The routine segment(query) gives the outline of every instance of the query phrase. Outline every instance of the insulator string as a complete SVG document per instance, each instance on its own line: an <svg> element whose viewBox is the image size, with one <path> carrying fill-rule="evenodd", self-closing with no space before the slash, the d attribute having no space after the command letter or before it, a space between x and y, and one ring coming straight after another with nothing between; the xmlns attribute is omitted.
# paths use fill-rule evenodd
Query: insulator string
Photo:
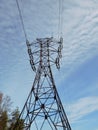
<svg viewBox="0 0 98 130"><path fill-rule="evenodd" d="M24 33L26 41L27 39L27 35L25 30L24 21L23 20L21 11L18 0L16 0L17 6L19 13L20 18L22 26Z"/></svg>

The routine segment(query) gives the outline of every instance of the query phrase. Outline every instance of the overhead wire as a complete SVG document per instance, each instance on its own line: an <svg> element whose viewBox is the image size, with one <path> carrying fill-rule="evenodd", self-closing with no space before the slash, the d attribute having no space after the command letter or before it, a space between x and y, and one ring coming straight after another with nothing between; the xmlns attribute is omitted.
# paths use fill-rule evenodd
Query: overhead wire
<svg viewBox="0 0 98 130"><path fill-rule="evenodd" d="M27 40L27 36L25 28L23 19L21 11L18 0L16 0L16 2L19 14L22 26L24 33L26 41Z"/></svg>
<svg viewBox="0 0 98 130"><path fill-rule="evenodd" d="M63 0L59 0L59 16L58 29L58 38L62 37L63 33L62 28L63 30ZM66 98L67 96L71 103L71 101L70 94L68 90L71 88L68 89L66 86L66 94L67 94ZM67 108L69 109L69 113L71 109L70 104L67 103ZM67 56L65 55L62 57L65 58ZM61 63L64 62L63 60Z"/></svg>
<svg viewBox="0 0 98 130"><path fill-rule="evenodd" d="M64 93L66 93L66 97L68 101L67 106L66 104L65 109L69 110L68 111L69 116L70 116L71 108L70 104L71 102L71 96L70 89L72 89L68 86L67 85L66 90ZM60 13L61 17L60 15L61 23L60 23L61 25L60 30L61 28L60 32L61 30L60 34L62 37L63 33L63 8L64 10L63 5L63 0L61 0L61 14ZM67 55L66 54L62 56L64 57L61 57L64 59ZM64 63L64 60L61 61ZM64 46L64 48L65 48L65 47ZM70 122L71 122L71 121L70 120ZM59 1L60 1L60 0L59 0Z"/></svg>
<svg viewBox="0 0 98 130"><path fill-rule="evenodd" d="M63 27L63 0L61 0L61 30L60 34L62 37L63 33L63 29L62 31Z"/></svg>
<svg viewBox="0 0 98 130"><path fill-rule="evenodd" d="M59 15L58 28L58 40L60 36L60 0L59 1L58 5L59 3L58 7L59 5Z"/></svg>
<svg viewBox="0 0 98 130"><path fill-rule="evenodd" d="M59 0L59 15L58 28L58 38L59 38L63 35L62 31L63 19L63 14L62 16L63 10L63 0ZM27 41L27 36L24 23L21 11L18 0L16 0L16 2L19 14L21 22L22 27L24 32L25 38Z"/></svg>
<svg viewBox="0 0 98 130"><path fill-rule="evenodd" d="M63 18L63 14L62 16L63 12L63 0L59 0L59 15L58 28L58 37L59 39L62 35L62 30Z"/></svg>

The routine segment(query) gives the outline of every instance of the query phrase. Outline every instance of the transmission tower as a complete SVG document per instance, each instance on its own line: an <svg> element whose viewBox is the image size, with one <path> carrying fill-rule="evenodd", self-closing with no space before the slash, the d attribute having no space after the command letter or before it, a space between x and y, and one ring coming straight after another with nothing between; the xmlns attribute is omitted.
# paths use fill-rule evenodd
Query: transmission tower
<svg viewBox="0 0 98 130"><path fill-rule="evenodd" d="M71 130L71 128L67 117L62 104L59 96L57 91L53 76L52 71L52 69L51 69L53 65L56 65L57 69L60 69L60 59L62 56L61 52L63 47L63 38L59 36L59 40L54 39L53 37L47 38L39 38L34 41L35 42L30 43L27 39L27 35L25 29L24 22L22 16L21 10L19 5L18 0L16 0L16 2L18 9L20 17L21 22L26 40L26 43L30 60L30 64L32 69L35 73L35 78L30 92L23 108L21 112L13 130ZM62 22L61 15L60 15L62 12L61 4L60 0L59 1L59 27L58 29L60 30ZM21 123L25 125L21 128Z"/></svg>
<svg viewBox="0 0 98 130"><path fill-rule="evenodd" d="M57 41L52 37L50 38L40 38L35 40L37 41L30 43L29 42L29 41L26 42L28 50L29 58L30 58L30 62L32 69L35 73L36 74L35 77L32 88L26 101L22 111L17 122L18 128L19 126L18 130L20 129L20 127L18 123L19 120L22 119L24 123L24 127L23 130L67 130L71 130L70 124L69 123L65 112L59 96L57 91L56 87L52 73L51 66L55 64L58 70L59 68L60 70L60 66L59 62L61 57L62 57L61 52L63 45L62 46L63 40L62 36L59 41Z"/></svg>

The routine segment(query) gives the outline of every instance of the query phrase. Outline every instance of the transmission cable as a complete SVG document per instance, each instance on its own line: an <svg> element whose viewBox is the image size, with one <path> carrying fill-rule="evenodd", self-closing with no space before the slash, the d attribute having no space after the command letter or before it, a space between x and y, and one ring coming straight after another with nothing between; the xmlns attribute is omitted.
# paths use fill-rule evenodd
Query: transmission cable
<svg viewBox="0 0 98 130"><path fill-rule="evenodd" d="M20 18L23 30L25 37L26 41L27 40L27 36L25 28L23 19L21 11L18 0L16 0L17 6L19 13Z"/></svg>
<svg viewBox="0 0 98 130"><path fill-rule="evenodd" d="M59 39L62 35L62 30L63 18L62 14L63 12L63 0L59 0L59 15L58 28L58 37Z"/></svg>

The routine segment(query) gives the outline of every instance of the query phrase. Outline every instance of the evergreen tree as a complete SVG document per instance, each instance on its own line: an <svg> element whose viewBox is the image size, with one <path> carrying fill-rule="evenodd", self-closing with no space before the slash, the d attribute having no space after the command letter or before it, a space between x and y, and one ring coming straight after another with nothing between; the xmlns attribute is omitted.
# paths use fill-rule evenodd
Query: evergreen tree
<svg viewBox="0 0 98 130"><path fill-rule="evenodd" d="M3 111L0 115L0 130L7 130L7 128L8 116L6 111Z"/></svg>
<svg viewBox="0 0 98 130"><path fill-rule="evenodd" d="M18 119L19 117L19 113L20 113L18 108L16 108L12 113L12 117L11 124L9 128L9 130L23 130L24 123L22 119Z"/></svg>
<svg viewBox="0 0 98 130"><path fill-rule="evenodd" d="M9 96L4 96L3 93L0 92L0 130L7 130L8 116L8 112L10 111L11 103L12 103Z"/></svg>
<svg viewBox="0 0 98 130"><path fill-rule="evenodd" d="M0 92L0 130L23 130L24 123L22 119L17 119L19 118L19 114L20 114L19 110L17 107L11 114L11 104L12 104L11 100L9 96L4 96L3 93ZM18 120L18 124L17 122Z"/></svg>

